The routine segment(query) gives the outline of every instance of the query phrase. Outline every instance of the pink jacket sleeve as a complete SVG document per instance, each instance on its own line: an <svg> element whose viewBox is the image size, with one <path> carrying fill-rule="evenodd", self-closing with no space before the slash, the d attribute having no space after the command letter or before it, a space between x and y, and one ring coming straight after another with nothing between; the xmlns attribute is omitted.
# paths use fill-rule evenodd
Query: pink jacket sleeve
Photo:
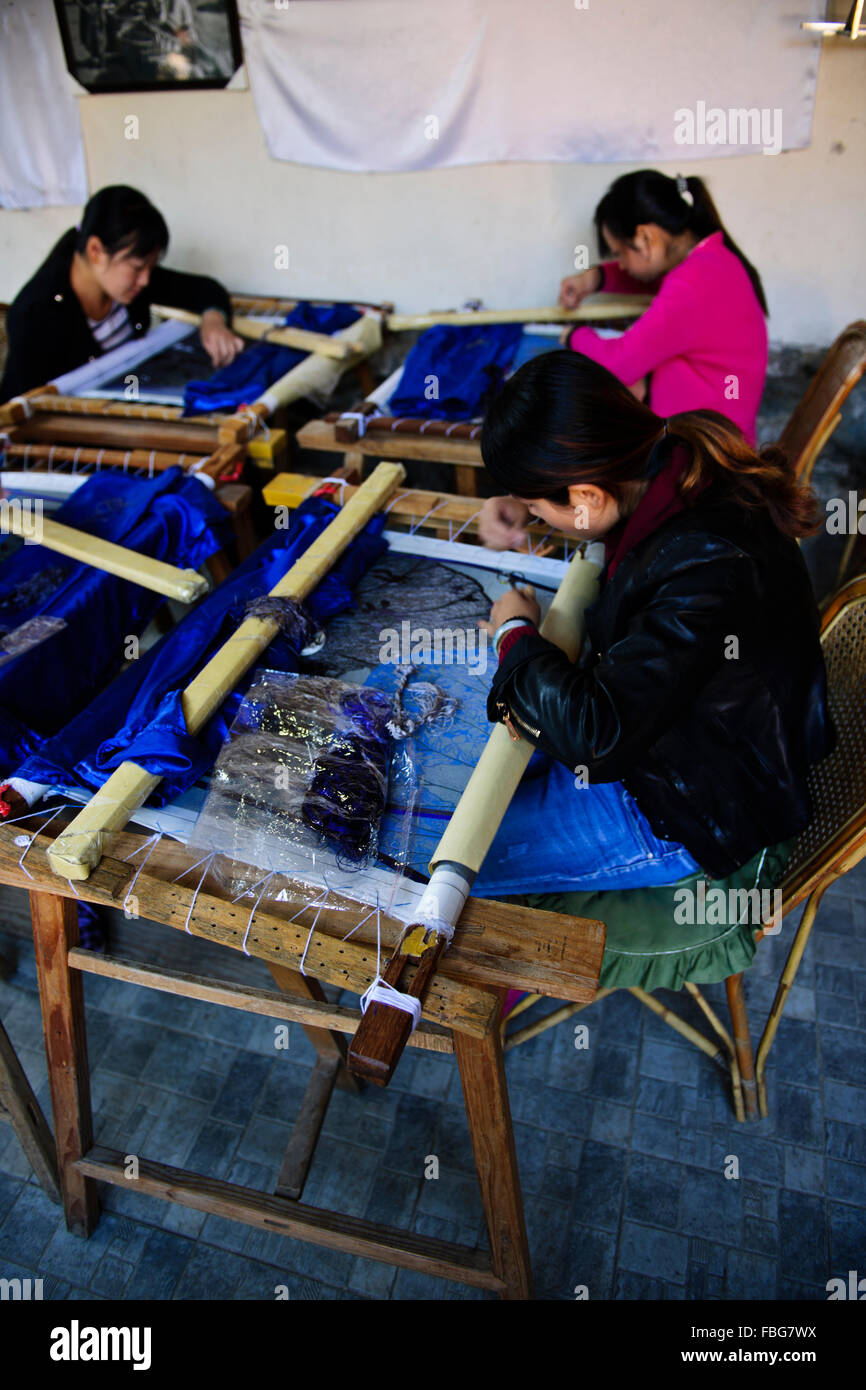
<svg viewBox="0 0 866 1390"><path fill-rule="evenodd" d="M663 283L660 292L641 317L618 338L604 339L589 327L577 327L568 338L568 346L606 367L626 385L631 386L668 359L681 356L700 345L700 326L691 287L681 279Z"/></svg>
<svg viewBox="0 0 866 1390"><path fill-rule="evenodd" d="M601 262L604 273L604 283L602 293L654 295L661 286L661 279L655 281L648 284L637 280L621 269L616 260Z"/></svg>

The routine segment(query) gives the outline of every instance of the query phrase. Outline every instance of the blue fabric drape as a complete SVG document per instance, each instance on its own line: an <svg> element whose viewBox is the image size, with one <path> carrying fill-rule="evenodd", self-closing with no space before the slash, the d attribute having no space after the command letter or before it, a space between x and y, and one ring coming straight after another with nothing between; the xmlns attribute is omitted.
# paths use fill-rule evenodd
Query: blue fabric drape
<svg viewBox="0 0 866 1390"><path fill-rule="evenodd" d="M40 614L63 618L68 626L0 668L0 775L8 776L31 751L75 716L114 675L124 655L124 638L142 632L165 599L159 594L36 545L24 545L0 566L0 636ZM55 520L178 566L196 568L219 547L227 533L227 513L200 482L174 467L151 480L130 478L112 469L89 478L54 514Z"/></svg>
<svg viewBox="0 0 866 1390"><path fill-rule="evenodd" d="M474 327L437 325L424 332L408 354L399 386L388 407L394 416L421 416L433 419L468 420L481 413L488 397L499 386L517 350L522 334L521 326L507 324Z"/></svg>
<svg viewBox="0 0 866 1390"><path fill-rule="evenodd" d="M251 403L272 384L308 355L305 351L264 342L259 342L246 348L231 364L217 370L209 379L190 382L185 389L184 412L187 416L208 412L234 410L240 405ZM331 334L351 325L360 317L359 311L350 305L313 305L303 301L285 316L285 324L317 332Z"/></svg>
<svg viewBox="0 0 866 1390"><path fill-rule="evenodd" d="M290 530L276 532L226 581L96 698L87 710L19 768L20 776L42 783L75 783L96 789L119 764L128 758L165 779L150 802L160 806L180 795L211 767L253 675L250 671L197 738L187 732L181 708L181 692L243 619L249 601L268 592L339 511L324 498L311 498L296 511ZM369 523L307 600L305 607L321 623L351 605L353 585L388 547L381 536L386 517L378 516ZM262 664L275 670L298 671L298 657L283 637L276 637L262 657Z"/></svg>

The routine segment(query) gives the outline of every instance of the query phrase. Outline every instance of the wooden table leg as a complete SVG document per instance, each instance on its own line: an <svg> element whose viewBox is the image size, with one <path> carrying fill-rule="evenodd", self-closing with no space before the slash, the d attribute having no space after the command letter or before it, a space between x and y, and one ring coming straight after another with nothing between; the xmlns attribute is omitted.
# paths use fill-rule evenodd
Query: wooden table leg
<svg viewBox="0 0 866 1390"><path fill-rule="evenodd" d="M46 1193L53 1202L60 1203L60 1196L54 1139L5 1029L0 1025L0 1113L5 1112L14 1128L20 1144Z"/></svg>
<svg viewBox="0 0 866 1390"><path fill-rule="evenodd" d="M30 892L30 904L54 1122L61 1192L68 1230L88 1237L98 1220L99 1208L95 1180L85 1177L71 1165L93 1147L93 1136L82 975L68 966L68 950L79 942L77 907L75 901L43 892Z"/></svg>
<svg viewBox="0 0 866 1390"><path fill-rule="evenodd" d="M505 1072L501 1034L496 1027L486 1038L478 1039L454 1031L453 1036L461 1078L468 1123L487 1225L494 1272L505 1282L504 1299L524 1300L533 1298L531 1267Z"/></svg>
<svg viewBox="0 0 866 1390"><path fill-rule="evenodd" d="M454 464L455 490L460 496L469 497L478 497L477 479L479 470L471 465L460 465Z"/></svg>
<svg viewBox="0 0 866 1390"><path fill-rule="evenodd" d="M335 1082L343 1089L358 1093L363 1086L347 1069L348 1044L343 1034L320 1028L304 1026L304 1031L314 1046L318 1056L323 1062L334 1061L339 1063ZM266 962L270 972L279 988L287 993L318 1002L327 1002L327 997L319 981L274 962Z"/></svg>

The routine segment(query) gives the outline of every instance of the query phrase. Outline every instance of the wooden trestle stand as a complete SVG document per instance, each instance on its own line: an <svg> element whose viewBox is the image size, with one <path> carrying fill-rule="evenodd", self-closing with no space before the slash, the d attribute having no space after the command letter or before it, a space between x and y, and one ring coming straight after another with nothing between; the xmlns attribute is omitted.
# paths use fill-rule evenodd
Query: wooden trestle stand
<svg viewBox="0 0 866 1390"><path fill-rule="evenodd" d="M147 837L124 830L125 822L159 779L126 762L67 828L55 836L31 828L23 855L20 826L0 826L0 881L29 889L63 1204L69 1229L87 1237L98 1220L97 1182L106 1182L301 1240L480 1287L512 1300L532 1297L532 1279L504 1066L500 1018L504 992L513 988L577 1003L591 1002L598 988L605 933L602 923L472 898L464 903L449 950L426 962L421 1021L407 1041L409 1046L456 1054L489 1239L489 1253L305 1205L299 1200L334 1083L353 1088L344 1036L359 1030L359 1012L327 1003L322 982L363 994L378 976L377 924L371 913L346 940L346 903L326 901L304 885L292 885L288 900L249 913L208 876L194 889L180 882L197 857L183 845L162 841L140 859ZM126 1153L94 1144L81 972L89 972L302 1025L314 1044L318 1057L272 1195L137 1156L137 1177L131 1178ZM232 947L265 961L279 989L263 990L89 952L79 946L76 899L121 909L134 893L136 916ZM276 586L274 593L303 598L364 523L392 496L404 476L401 466L382 464ZM437 855L470 868L484 851L487 831L473 820L497 825L531 749L497 760L496 787L490 786L489 748L509 737L499 728L465 792L450 849L444 838ZM276 632L276 623L249 618L188 687L182 703L190 730L198 730ZM578 640L580 606L588 597L590 576L572 565L560 594L572 599L568 637L552 618L549 634L567 648ZM378 924L383 957L407 954L404 923L382 916ZM421 990L417 967L409 963L400 985Z"/></svg>

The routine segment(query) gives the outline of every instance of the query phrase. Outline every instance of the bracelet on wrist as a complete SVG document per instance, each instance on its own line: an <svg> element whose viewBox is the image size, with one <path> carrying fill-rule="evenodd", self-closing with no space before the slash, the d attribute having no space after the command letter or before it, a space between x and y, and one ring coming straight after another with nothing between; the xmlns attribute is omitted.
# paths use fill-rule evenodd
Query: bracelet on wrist
<svg viewBox="0 0 866 1390"><path fill-rule="evenodd" d="M493 643L495 652L498 656L500 642L509 630L524 626L534 626L531 619L524 617L513 617L503 621L496 630L493 636Z"/></svg>

